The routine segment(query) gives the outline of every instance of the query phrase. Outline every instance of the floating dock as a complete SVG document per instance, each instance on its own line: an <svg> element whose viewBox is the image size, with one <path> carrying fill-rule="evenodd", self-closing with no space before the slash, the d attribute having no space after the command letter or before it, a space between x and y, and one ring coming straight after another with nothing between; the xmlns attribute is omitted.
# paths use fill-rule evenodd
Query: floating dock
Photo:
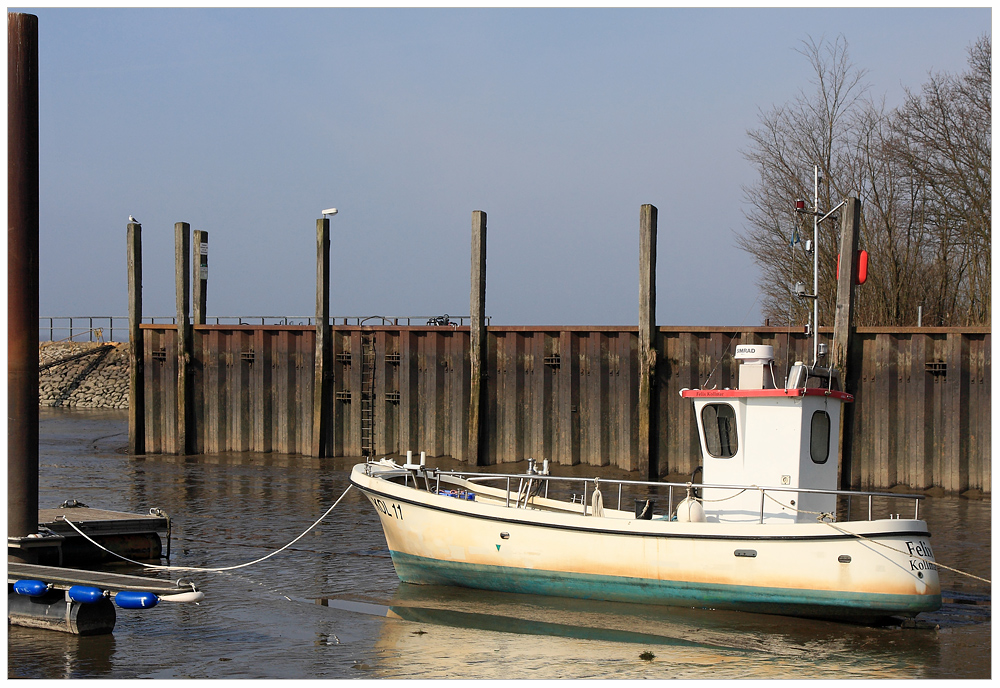
<svg viewBox="0 0 1000 688"><path fill-rule="evenodd" d="M60 508L38 509L39 534L22 538L8 537L8 559L30 563L53 566L93 565L119 558L88 541L88 537L119 556L135 560L159 560L164 553L161 533L165 534L167 542L166 554L169 559L170 517L157 509L152 509L150 514L136 514L90 508L75 502L68 502Z"/></svg>
<svg viewBox="0 0 1000 688"><path fill-rule="evenodd" d="M107 634L113 631L116 621L115 605L129 609L152 607L164 596L177 596L186 593L189 598L181 601L197 601L201 596L193 584L136 576L12 562L8 562L8 621L13 625L87 635ZM39 590L30 594L19 594L18 585L37 584ZM73 591L81 590L92 598L79 601ZM121 593L131 596L123 600Z"/></svg>

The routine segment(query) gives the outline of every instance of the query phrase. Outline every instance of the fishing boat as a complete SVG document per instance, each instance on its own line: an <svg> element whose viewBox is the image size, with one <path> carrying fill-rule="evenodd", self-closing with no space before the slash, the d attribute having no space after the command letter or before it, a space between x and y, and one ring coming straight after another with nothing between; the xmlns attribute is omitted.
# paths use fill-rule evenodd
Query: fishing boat
<svg viewBox="0 0 1000 688"><path fill-rule="evenodd" d="M874 623L940 608L940 586L926 522L918 519L921 496L837 490L838 432L842 407L854 399L836 388L834 371L794 364L786 386L774 387L772 346L739 346L739 389L682 390L694 405L701 443L703 481L670 483L559 476L530 460L526 474L484 473L435 469L410 454L403 465L387 459L355 465L350 478L377 509L397 575L403 582L652 604L728 609ZM819 375L828 385L807 387Z"/></svg>
<svg viewBox="0 0 1000 688"><path fill-rule="evenodd" d="M396 572L407 583L463 586L490 590L678 606L716 608L876 623L892 617L909 617L941 607L941 590L927 525L918 517L922 496L838 490L839 438L842 408L854 398L840 388L838 370L822 366L826 346L818 341L818 224L833 214L818 211L818 171L812 212L796 201L796 210L814 216L813 294L797 283L797 296L812 299L812 365L795 362L778 385L772 345L738 345L738 386L733 389L684 389L680 394L692 402L701 445L701 482L652 482L559 476L529 459L527 473L510 474L429 469L423 453L418 464L409 452L403 465L386 458L355 465L350 478L377 509Z"/></svg>

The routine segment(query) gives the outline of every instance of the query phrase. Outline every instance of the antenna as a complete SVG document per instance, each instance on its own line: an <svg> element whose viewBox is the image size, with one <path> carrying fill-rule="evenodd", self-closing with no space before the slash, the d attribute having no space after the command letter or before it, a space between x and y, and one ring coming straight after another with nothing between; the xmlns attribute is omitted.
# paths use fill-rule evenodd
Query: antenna
<svg viewBox="0 0 1000 688"><path fill-rule="evenodd" d="M817 366L819 357L818 346L819 342L818 337L818 331L819 325L818 318L819 310L818 287L818 274L819 250L818 235L819 223L818 190L820 178L818 165L814 165L814 204L813 265L813 293L816 297L813 302L813 367Z"/></svg>
<svg viewBox="0 0 1000 688"><path fill-rule="evenodd" d="M803 283L797 283L795 289L796 295L802 298L813 298L813 307L811 332L813 337L813 367L817 366L821 354L818 333L819 324L818 319L819 310L818 287L819 239L818 232L820 223L828 218L842 206L846 203L846 199L831 210L825 213L821 212L818 205L818 191L821 178L818 165L814 165L814 202L812 211L807 210L803 199L795 199L795 212L814 215L814 228L812 244L813 270L813 294L805 294Z"/></svg>

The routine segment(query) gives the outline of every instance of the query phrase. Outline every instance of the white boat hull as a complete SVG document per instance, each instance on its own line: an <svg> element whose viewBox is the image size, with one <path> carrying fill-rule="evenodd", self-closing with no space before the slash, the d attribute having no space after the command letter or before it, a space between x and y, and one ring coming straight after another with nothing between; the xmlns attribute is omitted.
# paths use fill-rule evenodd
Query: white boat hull
<svg viewBox="0 0 1000 688"><path fill-rule="evenodd" d="M355 466L351 479L377 509L396 571L402 582L451 585L502 591L666 605L702 607L865 621L892 616L910 616L940 607L940 587L924 521L899 519L838 523L686 523L662 520L637 520L633 514L608 509L602 518L581 514L510 507L486 494L470 502L382 479L379 464Z"/></svg>

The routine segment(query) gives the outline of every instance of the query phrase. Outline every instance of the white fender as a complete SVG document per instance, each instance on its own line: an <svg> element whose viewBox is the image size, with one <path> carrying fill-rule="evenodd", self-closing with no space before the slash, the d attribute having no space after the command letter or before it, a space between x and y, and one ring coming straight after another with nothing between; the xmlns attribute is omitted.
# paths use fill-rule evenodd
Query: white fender
<svg viewBox="0 0 1000 688"><path fill-rule="evenodd" d="M204 599L205 596L203 592L199 591L192 591L182 593L163 595L158 595L159 599L163 601L180 602L193 602L197 603Z"/></svg>
<svg viewBox="0 0 1000 688"><path fill-rule="evenodd" d="M687 497L678 504L676 513L678 522L705 522L705 516L704 509L700 501L691 497Z"/></svg>

